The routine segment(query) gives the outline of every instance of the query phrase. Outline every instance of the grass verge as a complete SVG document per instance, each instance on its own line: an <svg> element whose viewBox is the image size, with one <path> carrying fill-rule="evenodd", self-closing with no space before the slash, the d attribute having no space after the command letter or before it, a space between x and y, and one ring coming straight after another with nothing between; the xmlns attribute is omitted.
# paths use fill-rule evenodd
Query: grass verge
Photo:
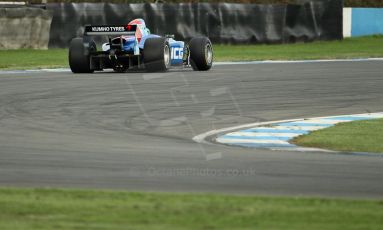
<svg viewBox="0 0 383 230"><path fill-rule="evenodd" d="M205 194L182 194L148 193L106 191L56 189L38 189L0 188L0 229L109 229L285 229L380 229L383 224L383 201L342 200L309 198L287 198L217 195Z"/></svg>
<svg viewBox="0 0 383 230"><path fill-rule="evenodd" d="M373 120L357 121L337 124L335 126L320 130L315 131L307 135L300 136L292 140L292 143L301 146L322 148L340 151L363 152L383 153L383 119L375 119Z"/></svg>
<svg viewBox="0 0 383 230"><path fill-rule="evenodd" d="M44 50L22 49L17 50L0 50L0 69L21 69L44 68L50 68L65 67L69 66L68 61L68 51L65 49L54 49Z"/></svg>
<svg viewBox="0 0 383 230"><path fill-rule="evenodd" d="M339 41L328 41L308 43L273 45L214 45L215 61L238 61L261 60L298 60L321 59L356 58L383 57L383 36L367 36L369 37L350 38ZM43 68L68 67L67 55L68 49L62 49L38 50L24 49L19 50L0 50L0 69L20 69Z"/></svg>
<svg viewBox="0 0 383 230"><path fill-rule="evenodd" d="M215 45L214 48L216 61L231 61L254 60L299 60L322 59L339 59L358 58L379 57L383 57L383 36L367 36L369 37L348 38L341 41L324 41L308 43L285 44L279 45L251 45L247 46L241 45L230 46L226 45Z"/></svg>

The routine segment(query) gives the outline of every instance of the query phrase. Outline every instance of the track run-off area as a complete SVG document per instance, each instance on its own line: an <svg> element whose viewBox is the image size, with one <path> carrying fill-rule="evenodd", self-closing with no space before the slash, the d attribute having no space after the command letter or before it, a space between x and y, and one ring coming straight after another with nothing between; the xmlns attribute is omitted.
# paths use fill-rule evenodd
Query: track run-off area
<svg viewBox="0 0 383 230"><path fill-rule="evenodd" d="M123 189L135 191L205 192L269 195L295 195L328 197L383 198L383 157L376 155L356 155L315 152L277 151L229 146L211 143L196 143L192 137L209 131L251 123L302 118L379 112L383 111L383 60L355 61L335 61L276 63L257 63L216 65L209 72L197 72L190 70L174 70L164 73L121 73L103 72L91 74L75 74L65 71L10 71L0 73L0 186L92 188Z"/></svg>

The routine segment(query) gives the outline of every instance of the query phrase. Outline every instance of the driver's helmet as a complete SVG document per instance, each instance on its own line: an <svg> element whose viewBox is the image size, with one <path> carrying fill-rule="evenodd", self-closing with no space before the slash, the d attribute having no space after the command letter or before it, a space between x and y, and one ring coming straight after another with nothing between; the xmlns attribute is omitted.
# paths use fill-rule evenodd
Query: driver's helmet
<svg viewBox="0 0 383 230"><path fill-rule="evenodd" d="M140 18L136 19L135 19L131 21L130 21L128 25L137 25L136 33L135 35L139 43L141 40L141 38L150 34L150 32L148 28L146 28L146 25L144 20Z"/></svg>

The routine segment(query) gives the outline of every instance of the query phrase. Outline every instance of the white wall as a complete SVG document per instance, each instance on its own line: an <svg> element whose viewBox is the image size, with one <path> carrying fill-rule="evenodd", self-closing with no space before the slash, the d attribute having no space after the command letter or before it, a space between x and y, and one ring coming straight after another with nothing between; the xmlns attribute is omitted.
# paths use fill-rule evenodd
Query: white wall
<svg viewBox="0 0 383 230"><path fill-rule="evenodd" d="M344 8L343 11L343 37L351 37L351 33L352 19L352 8Z"/></svg>

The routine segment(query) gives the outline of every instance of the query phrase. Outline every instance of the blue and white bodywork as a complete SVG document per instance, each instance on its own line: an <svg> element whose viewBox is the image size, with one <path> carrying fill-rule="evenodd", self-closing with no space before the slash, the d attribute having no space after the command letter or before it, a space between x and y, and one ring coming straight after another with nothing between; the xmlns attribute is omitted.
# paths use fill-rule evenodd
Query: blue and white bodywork
<svg viewBox="0 0 383 230"><path fill-rule="evenodd" d="M176 67L180 68L187 67L191 67L195 70L201 71L205 71L211 68L213 60L213 51L211 41L206 37L193 37L187 45L184 41L178 41L174 39L174 35L168 35L162 36L150 33L150 30L147 28L144 19L133 19L128 25L85 25L84 36L72 39L69 50L69 64L73 73L87 73L111 68L117 72L124 72L128 70L145 69L150 72L165 71L172 67ZM101 45L101 51L97 51L97 46L91 36L107 36L109 40Z"/></svg>
<svg viewBox="0 0 383 230"><path fill-rule="evenodd" d="M122 40L122 50L129 53L133 53L135 55L140 55L140 50L144 50L145 41L150 38L158 38L162 36L151 34L149 29L147 28L145 23L143 19L136 19L132 21L127 25L135 25L137 26L135 34L130 36L124 36L116 37L112 39L112 44L114 43L119 44ZM174 36L170 35L165 36L170 47L170 66L182 66L184 63L185 43L182 41L178 41L174 40ZM106 52L110 51L110 44L105 42L102 46L102 50Z"/></svg>
<svg viewBox="0 0 383 230"><path fill-rule="evenodd" d="M169 41L171 56L171 65L176 66L182 65L183 63L184 53L185 43L182 41L175 41L175 40L171 38L167 41Z"/></svg>

